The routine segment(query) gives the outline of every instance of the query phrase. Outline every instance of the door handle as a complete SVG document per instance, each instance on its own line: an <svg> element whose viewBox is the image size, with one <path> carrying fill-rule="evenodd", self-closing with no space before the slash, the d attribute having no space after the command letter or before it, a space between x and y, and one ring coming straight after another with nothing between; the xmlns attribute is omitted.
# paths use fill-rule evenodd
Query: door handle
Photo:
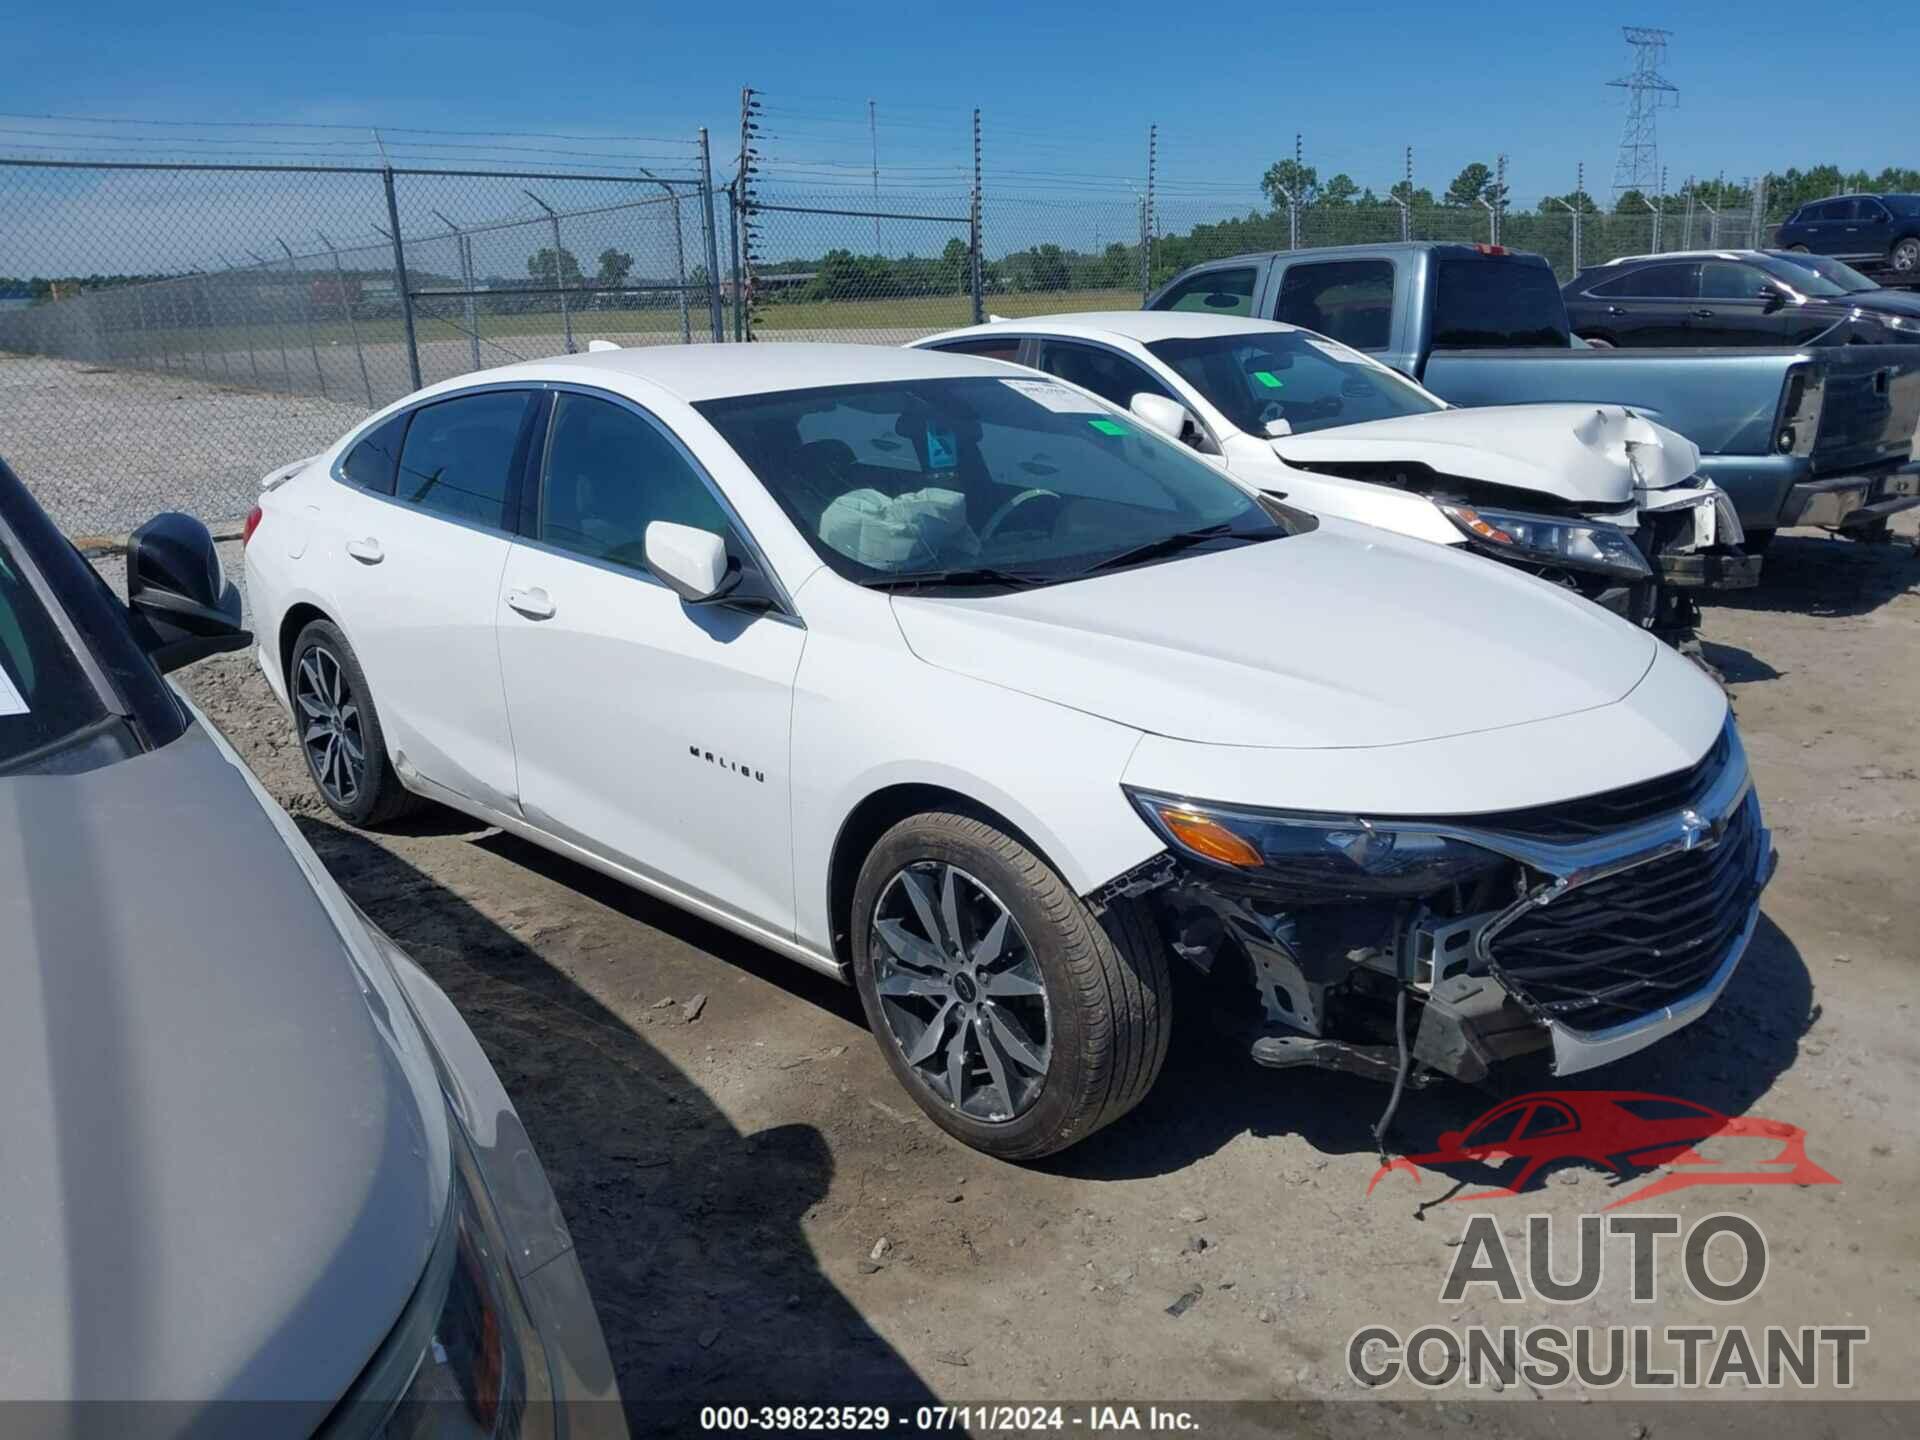
<svg viewBox="0 0 1920 1440"><path fill-rule="evenodd" d="M517 612L531 619L540 620L551 618L557 611L545 589L538 587L510 590L506 597L508 605Z"/></svg>
<svg viewBox="0 0 1920 1440"><path fill-rule="evenodd" d="M1608 305L1606 313L1617 316L1626 314L1627 312L1624 307L1620 307L1616 305Z"/></svg>
<svg viewBox="0 0 1920 1440"><path fill-rule="evenodd" d="M1692 310L1691 315L1695 318L1699 318L1704 319L1713 317L1715 313L1712 309L1702 308Z"/></svg>
<svg viewBox="0 0 1920 1440"><path fill-rule="evenodd" d="M347 541L344 548L351 557L364 564L371 565L380 563L384 558L384 551L378 540L371 537Z"/></svg>

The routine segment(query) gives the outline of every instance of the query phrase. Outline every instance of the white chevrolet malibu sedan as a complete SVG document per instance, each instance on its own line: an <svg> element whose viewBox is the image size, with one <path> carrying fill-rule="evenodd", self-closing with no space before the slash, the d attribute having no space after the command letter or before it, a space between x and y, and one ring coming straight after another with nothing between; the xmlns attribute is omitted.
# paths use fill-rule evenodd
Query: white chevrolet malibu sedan
<svg viewBox="0 0 1920 1440"><path fill-rule="evenodd" d="M262 669L290 709L319 793L348 822L374 826L427 797L528 838L854 984L896 1077L936 1123L979 1149L1018 1159L1062 1150L1129 1110L1156 1080L1172 1023L1171 967L1185 967L1263 1065L1328 1065L1403 1082L1436 1072L1474 1080L1510 1056L1546 1048L1563 1074L1639 1050L1712 1006L1748 945L1773 853L1721 690L1651 635L1544 581L1424 542L1303 512L1256 492L1084 390L986 359L870 346L655 347L546 360L460 377L380 411L325 452L269 476L245 549Z"/></svg>

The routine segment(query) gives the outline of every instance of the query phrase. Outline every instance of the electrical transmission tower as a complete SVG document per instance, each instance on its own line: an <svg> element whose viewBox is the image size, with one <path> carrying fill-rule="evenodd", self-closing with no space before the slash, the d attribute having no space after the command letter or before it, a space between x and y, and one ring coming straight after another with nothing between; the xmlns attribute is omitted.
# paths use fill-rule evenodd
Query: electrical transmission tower
<svg viewBox="0 0 1920 1440"><path fill-rule="evenodd" d="M1607 83L1628 91L1628 109L1617 159L1612 193L1616 203L1623 192L1632 188L1650 196L1657 194L1660 175L1656 126L1657 109L1674 102L1679 92L1661 71L1671 31L1641 26L1622 26L1622 34L1634 53L1632 73Z"/></svg>

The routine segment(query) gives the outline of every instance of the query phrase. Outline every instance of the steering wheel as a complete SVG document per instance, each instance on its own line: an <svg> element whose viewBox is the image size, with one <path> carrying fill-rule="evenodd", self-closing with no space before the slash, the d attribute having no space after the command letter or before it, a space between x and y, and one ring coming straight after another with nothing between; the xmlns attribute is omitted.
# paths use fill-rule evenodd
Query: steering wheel
<svg viewBox="0 0 1920 1440"><path fill-rule="evenodd" d="M1031 488L1021 492L1001 505L987 521L980 534L980 539L983 546L995 536L999 530L1014 514L1032 503L1047 500L1059 503L1061 499L1057 492L1042 488Z"/></svg>

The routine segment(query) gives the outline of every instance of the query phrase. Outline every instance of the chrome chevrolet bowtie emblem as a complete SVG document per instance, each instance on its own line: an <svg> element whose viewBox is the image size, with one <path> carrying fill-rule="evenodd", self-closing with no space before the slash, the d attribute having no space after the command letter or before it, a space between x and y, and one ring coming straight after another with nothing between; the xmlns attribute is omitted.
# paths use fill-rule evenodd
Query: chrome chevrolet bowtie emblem
<svg viewBox="0 0 1920 1440"><path fill-rule="evenodd" d="M1682 812L1680 817L1682 849L1688 851L1696 848L1712 834L1712 823L1691 808Z"/></svg>

